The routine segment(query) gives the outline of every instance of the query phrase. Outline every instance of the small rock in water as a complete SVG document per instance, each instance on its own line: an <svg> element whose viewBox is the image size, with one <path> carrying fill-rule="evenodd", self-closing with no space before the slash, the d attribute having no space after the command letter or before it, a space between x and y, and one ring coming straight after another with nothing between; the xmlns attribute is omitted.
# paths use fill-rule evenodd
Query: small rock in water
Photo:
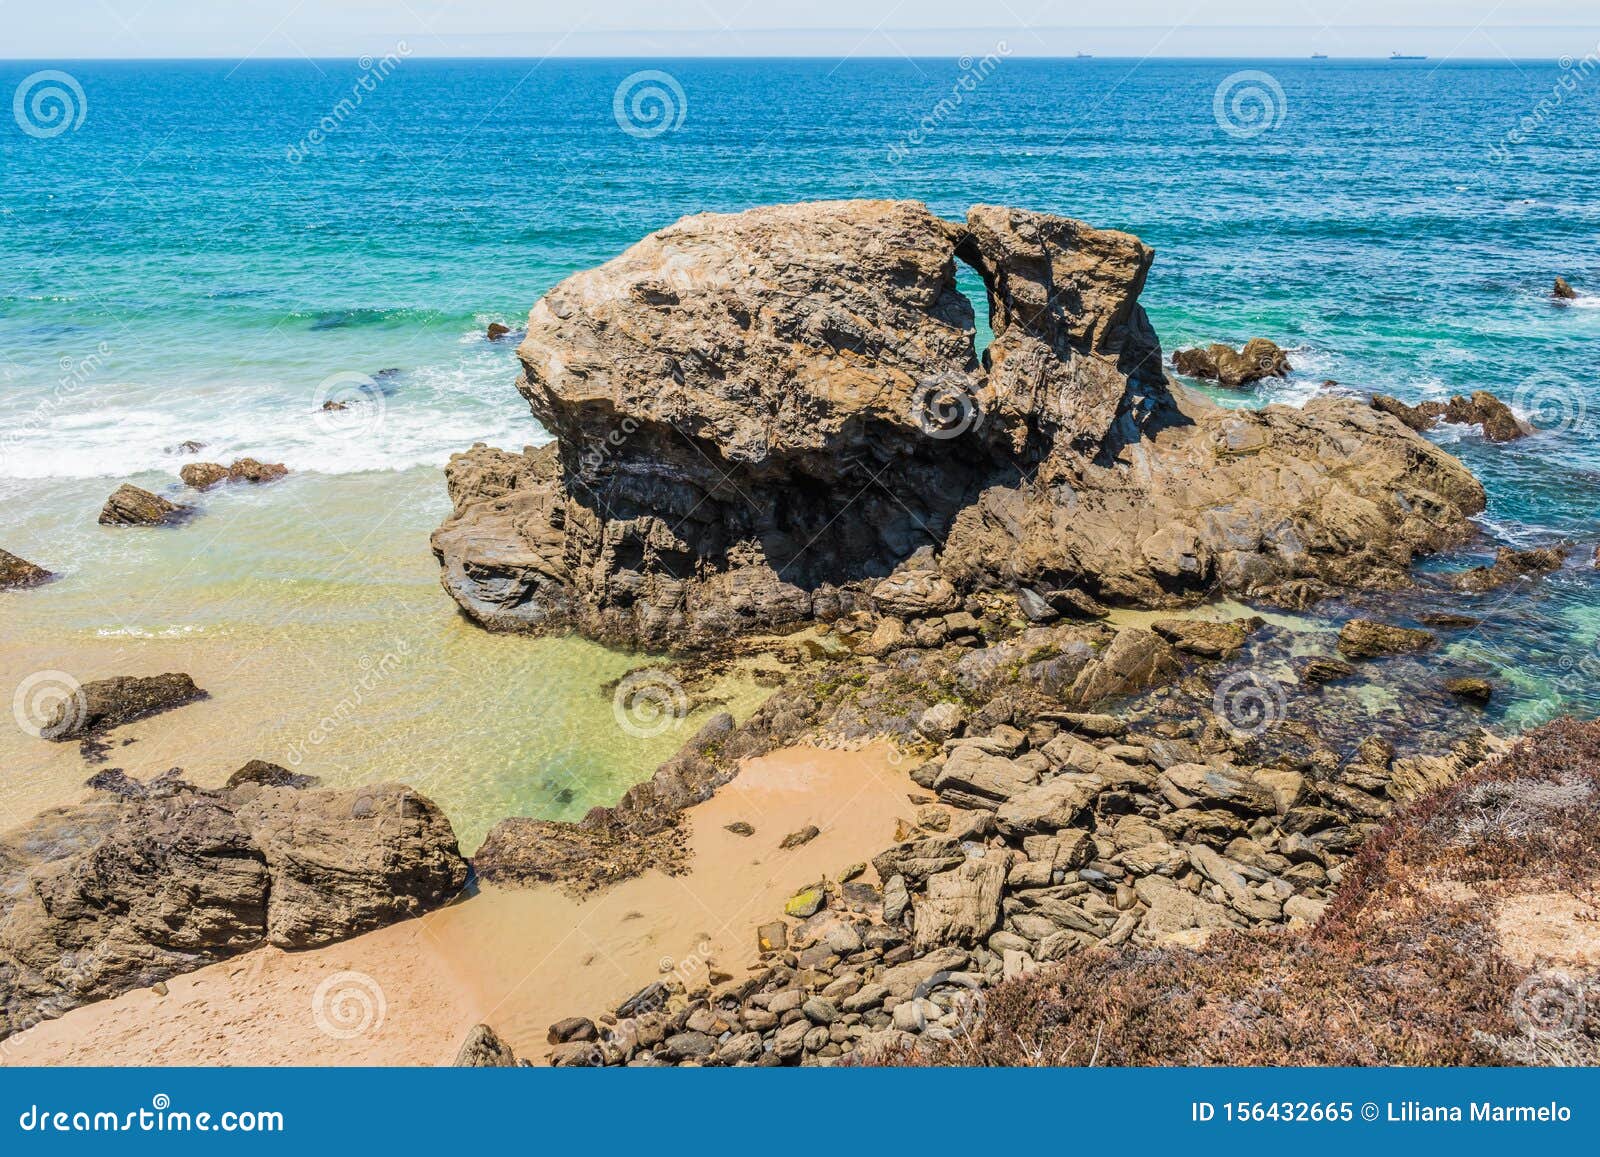
<svg viewBox="0 0 1600 1157"><path fill-rule="evenodd" d="M486 334L487 340L492 341L496 341L508 335L512 332L510 327L500 322L492 322L487 325Z"/></svg>
<svg viewBox="0 0 1600 1157"><path fill-rule="evenodd" d="M216 463L190 463L180 469L180 477L185 484L194 489L204 491L228 479L228 468Z"/></svg>
<svg viewBox="0 0 1600 1157"><path fill-rule="evenodd" d="M790 849L801 846L810 842L820 835L820 829L814 825L809 825L786 836L780 843L780 847L784 849Z"/></svg>
<svg viewBox="0 0 1600 1157"><path fill-rule="evenodd" d="M40 730L41 737L57 741L76 739L94 732L108 729L203 698L204 694L187 674L169 673L150 677L116 677L84 683L57 704L51 717Z"/></svg>
<svg viewBox="0 0 1600 1157"><path fill-rule="evenodd" d="M349 404L332 399L325 400L321 407L322 411L327 412L337 412L349 410Z"/></svg>
<svg viewBox="0 0 1600 1157"><path fill-rule="evenodd" d="M1243 386L1268 377L1285 378L1292 368L1284 351L1268 339L1256 338L1249 341L1237 352L1227 345L1216 343L1206 347L1175 351L1172 360L1177 371L1188 376L1217 381L1224 386L1233 387Z"/></svg>
<svg viewBox="0 0 1600 1157"><path fill-rule="evenodd" d="M1559 300L1572 300L1578 297L1577 293L1563 277L1556 276L1551 296Z"/></svg>
<svg viewBox="0 0 1600 1157"><path fill-rule="evenodd" d="M1332 682L1349 677L1354 673L1354 666L1337 658L1312 658L1302 666L1298 673L1300 679L1307 684L1316 685Z"/></svg>
<svg viewBox="0 0 1600 1157"><path fill-rule="evenodd" d="M1339 652L1352 659L1360 659L1425 650L1435 645L1437 639L1429 632L1390 625L1364 619L1351 619L1341 630L1338 641Z"/></svg>
<svg viewBox="0 0 1600 1157"><path fill-rule="evenodd" d="M162 525L177 522L190 512L190 508L176 504L141 488L125 483L108 498L98 518L100 525L115 526Z"/></svg>
<svg viewBox="0 0 1600 1157"><path fill-rule="evenodd" d="M1426 626L1451 629L1476 627L1482 621L1478 618L1473 616L1451 612L1429 612L1418 615L1418 621Z"/></svg>
<svg viewBox="0 0 1600 1157"><path fill-rule="evenodd" d="M242 481L258 484L275 481L287 475L288 469L282 464L264 464L252 458L237 459L229 468L216 463L193 463L185 466L179 471L183 482L192 488L204 491L226 481Z"/></svg>
<svg viewBox="0 0 1600 1157"><path fill-rule="evenodd" d="M1450 679L1445 685L1445 689L1451 694L1459 698L1482 705L1489 702L1493 694L1493 686L1489 681L1480 677L1462 677Z"/></svg>
<svg viewBox="0 0 1600 1157"><path fill-rule="evenodd" d="M18 589L40 585L55 576L48 571L0 548L0 589Z"/></svg>

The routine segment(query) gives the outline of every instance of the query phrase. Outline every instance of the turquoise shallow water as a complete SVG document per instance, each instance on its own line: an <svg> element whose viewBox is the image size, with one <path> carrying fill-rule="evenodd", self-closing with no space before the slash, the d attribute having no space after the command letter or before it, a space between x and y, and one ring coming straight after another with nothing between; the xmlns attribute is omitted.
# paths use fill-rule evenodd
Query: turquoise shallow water
<svg viewBox="0 0 1600 1157"><path fill-rule="evenodd" d="M45 137L0 120L0 510L29 504L28 518L0 513L0 543L46 550L56 480L173 471L172 443L198 437L212 458L252 453L324 476L433 465L476 439L514 447L543 437L514 391L511 345L481 340L488 320L518 321L549 286L687 212L818 197L915 197L954 217L979 200L1057 211L1138 233L1159 251L1144 299L1166 347L1268 335L1292 350L1294 377L1227 402L1302 401L1332 378L1351 391L1383 390L1409 400L1491 388L1548 429L1511 447L1485 446L1474 432L1440 431L1490 487L1483 547L1569 536L1593 550L1600 479L1599 295L1560 309L1546 295L1556 273L1600 295L1600 82L1554 63L1035 61L999 55L991 63L960 61L465 61L181 63L60 63L81 91L82 124ZM1577 567L1488 608L1492 626L1462 643L1512 687L1493 711L1515 723L1555 710L1600 708L1600 598L1592 570ZM667 130L656 135L647 105L627 133L618 123L618 86L643 69L669 74ZM385 529L420 553L439 506L415 502ZM0 63L0 93L13 92L38 66ZM318 410L327 396L360 403L342 419ZM1578 82L1549 106L1564 77Z"/></svg>

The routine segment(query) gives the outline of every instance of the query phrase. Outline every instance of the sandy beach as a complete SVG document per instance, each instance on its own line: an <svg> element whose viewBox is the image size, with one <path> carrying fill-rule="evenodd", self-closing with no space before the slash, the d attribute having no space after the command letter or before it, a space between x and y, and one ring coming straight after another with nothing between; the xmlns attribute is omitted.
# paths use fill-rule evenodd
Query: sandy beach
<svg viewBox="0 0 1600 1157"><path fill-rule="evenodd" d="M550 886L511 890L487 887L448 908L329 947L296 953L266 948L167 981L165 996L147 988L79 1009L0 1043L0 1062L9 1065L435 1065L450 1063L466 1030L479 1021L491 1024L522 1057L543 1058L547 1025L564 1016L609 1008L652 980L671 975L694 987L710 968L740 976L755 962L755 930L802 886L867 859L889 843L896 818L911 815L909 765L881 744L854 752L790 748L747 762L738 777L689 813L690 871L679 878L652 872L581 900ZM822 834L798 848L780 849L782 837L812 823ZM751 837L730 833L725 826L742 820L756 828Z"/></svg>

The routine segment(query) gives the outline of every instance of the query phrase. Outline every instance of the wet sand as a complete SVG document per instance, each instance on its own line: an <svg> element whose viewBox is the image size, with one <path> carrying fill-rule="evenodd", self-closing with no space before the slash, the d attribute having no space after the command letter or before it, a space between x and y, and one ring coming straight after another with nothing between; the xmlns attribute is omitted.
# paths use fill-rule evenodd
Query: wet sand
<svg viewBox="0 0 1600 1157"><path fill-rule="evenodd" d="M654 979L677 977L693 988L711 967L738 976L756 965L755 927L777 916L785 899L802 887L872 856L892 842L895 820L912 816L910 765L882 744L851 753L794 747L748 762L738 777L689 813L690 871L677 878L653 872L579 900L552 887L484 890L447 909L327 948L293 954L266 948L169 981L165 997L148 988L71 1012L0 1044L0 1061L15 1065L432 1065L449 1063L471 1024L488 1022L524 1057L543 1059L547 1025L569 1014L597 1016ZM812 823L822 834L800 848L780 849L783 837ZM724 829L738 820L754 825L755 834L744 838Z"/></svg>

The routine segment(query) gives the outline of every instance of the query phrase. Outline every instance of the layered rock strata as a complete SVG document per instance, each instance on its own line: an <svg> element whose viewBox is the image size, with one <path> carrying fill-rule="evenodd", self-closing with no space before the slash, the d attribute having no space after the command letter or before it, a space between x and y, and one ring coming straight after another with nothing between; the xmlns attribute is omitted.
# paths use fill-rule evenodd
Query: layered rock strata
<svg viewBox="0 0 1600 1157"><path fill-rule="evenodd" d="M1059 217L982 205L954 224L909 201L809 203L689 217L556 287L534 307L520 354L519 388L555 442L517 455L479 446L454 458L446 473L455 510L433 539L446 587L471 617L494 630L570 629L628 644L693 648L863 609L912 618L956 612L978 591L1025 591L1042 602L1177 607L1223 592L1301 604L1332 586L1398 585L1414 556L1464 539L1485 495L1464 467L1393 418L1348 399L1320 398L1301 408L1226 412L1180 390L1165 377L1159 343L1138 300L1154 254L1136 238ZM986 286L993 343L977 355L972 304L957 290L958 261L975 269Z"/></svg>

